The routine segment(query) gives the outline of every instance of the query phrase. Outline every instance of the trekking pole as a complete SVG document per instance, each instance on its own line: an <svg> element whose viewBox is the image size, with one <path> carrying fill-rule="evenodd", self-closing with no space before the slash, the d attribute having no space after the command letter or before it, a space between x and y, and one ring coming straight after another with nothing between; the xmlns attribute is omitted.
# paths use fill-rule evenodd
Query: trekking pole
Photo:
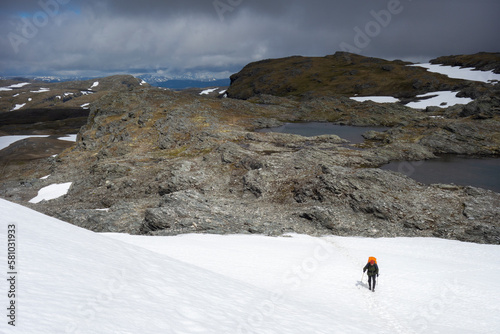
<svg viewBox="0 0 500 334"><path fill-rule="evenodd" d="M364 275L364 271L363 270L361 281L362 283Z"/></svg>

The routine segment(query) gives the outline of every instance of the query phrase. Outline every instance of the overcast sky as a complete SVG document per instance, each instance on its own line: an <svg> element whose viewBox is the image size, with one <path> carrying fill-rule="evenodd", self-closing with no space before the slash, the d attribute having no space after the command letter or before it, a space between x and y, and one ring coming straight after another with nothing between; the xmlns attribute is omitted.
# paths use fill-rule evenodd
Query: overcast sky
<svg viewBox="0 0 500 334"><path fill-rule="evenodd" d="M13 0L0 3L0 75L53 74L77 74L99 76L116 73L138 74L148 72L170 75L181 75L185 73L206 73L225 78L251 61L295 55L324 56L342 50L380 58L425 61L441 55L477 53L481 51L500 52L500 1L495 0L265 0Z"/></svg>

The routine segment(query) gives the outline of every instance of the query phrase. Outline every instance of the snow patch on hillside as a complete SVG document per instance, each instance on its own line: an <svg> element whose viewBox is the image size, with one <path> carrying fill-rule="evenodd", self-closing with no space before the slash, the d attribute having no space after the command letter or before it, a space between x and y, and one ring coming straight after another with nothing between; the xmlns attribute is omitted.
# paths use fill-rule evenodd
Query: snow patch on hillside
<svg viewBox="0 0 500 334"><path fill-rule="evenodd" d="M24 107L26 104L27 103L22 103L24 104L16 104L14 108L12 109L11 110L11 111L15 111L20 109Z"/></svg>
<svg viewBox="0 0 500 334"><path fill-rule="evenodd" d="M400 100L391 96L358 96L354 97L351 97L351 99L360 102L371 101L379 103L395 103L400 101Z"/></svg>
<svg viewBox="0 0 500 334"><path fill-rule="evenodd" d="M39 90L35 91L30 91L33 93L41 93L48 92L51 90L48 88L40 88Z"/></svg>
<svg viewBox="0 0 500 334"><path fill-rule="evenodd" d="M77 138L77 134L71 134L61 137L56 138L59 140L74 142L76 142Z"/></svg>
<svg viewBox="0 0 500 334"><path fill-rule="evenodd" d="M459 104L466 104L473 101L473 100L469 98L459 97L456 96L457 92L447 91L437 91L415 96L420 100L413 102L407 103L406 106L416 109L424 109L431 106L443 107L447 107ZM370 101L381 103L396 103L401 101L396 98L389 96L358 96L356 97L351 97L351 99L359 102Z"/></svg>
<svg viewBox="0 0 500 334"><path fill-rule="evenodd" d="M68 191L72 184L72 182L66 182L68 183L57 184L53 184L42 188L38 191L38 195L29 201L31 203L38 203L45 200L49 201L50 200L58 198L67 194Z"/></svg>
<svg viewBox="0 0 500 334"><path fill-rule="evenodd" d="M21 88L25 86L30 84L31 83L24 82L22 83L15 84L5 87L0 87L0 91L10 91L14 89Z"/></svg>
<svg viewBox="0 0 500 334"><path fill-rule="evenodd" d="M456 97L457 92L447 91L441 91L437 92L432 92L420 95L416 97L423 100L407 103L406 106L417 109L424 109L429 106L434 106L447 107L452 106L458 104L467 104L473 101L471 98L461 97Z"/></svg>
<svg viewBox="0 0 500 334"><path fill-rule="evenodd" d="M217 87L215 88L208 89L201 91L199 95L208 95L213 92L217 90L218 89L220 88Z"/></svg>
<svg viewBox="0 0 500 334"><path fill-rule="evenodd" d="M500 74L497 74L492 71L486 71L476 70L473 68L464 68L456 66L448 66L436 64L425 63L423 64L414 64L408 66L415 66L422 67L428 69L428 71L445 75L451 78L460 79L490 83L497 81L500 81Z"/></svg>

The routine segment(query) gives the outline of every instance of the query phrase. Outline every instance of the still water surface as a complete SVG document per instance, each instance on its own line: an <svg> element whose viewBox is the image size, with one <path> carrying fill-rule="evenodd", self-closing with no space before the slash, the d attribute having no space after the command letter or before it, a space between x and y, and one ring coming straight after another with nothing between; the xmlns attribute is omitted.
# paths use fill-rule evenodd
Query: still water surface
<svg viewBox="0 0 500 334"><path fill-rule="evenodd" d="M393 162L381 167L381 169L400 172L420 182L427 184L439 183L478 187L495 191L500 193L500 159L496 158L473 158L462 156L447 155L436 159L422 161L400 162Z"/></svg>
<svg viewBox="0 0 500 334"><path fill-rule="evenodd" d="M447 155L436 159L422 161L400 162L393 162L382 167L380 169L396 171L404 174L420 182L427 184L439 183L478 187L492 190L496 192L500 192L500 159L496 158L472 158L463 156ZM287 123L280 127L258 130L262 132L276 132L296 134L304 136L314 136L328 134L334 134L353 143L359 143L363 142L362 134L369 130L382 131L388 128L344 126L321 122L309 122L305 123Z"/></svg>

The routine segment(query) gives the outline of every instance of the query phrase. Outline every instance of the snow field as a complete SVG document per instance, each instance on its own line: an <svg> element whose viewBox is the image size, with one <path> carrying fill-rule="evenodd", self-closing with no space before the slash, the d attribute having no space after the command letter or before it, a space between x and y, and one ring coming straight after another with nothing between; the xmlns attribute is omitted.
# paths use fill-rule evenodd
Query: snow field
<svg viewBox="0 0 500 334"><path fill-rule="evenodd" d="M271 238L259 236L222 236L186 235L175 237L152 237L109 234L109 236L123 240L250 284L282 296L281 300L305 305L318 314L325 312L331 316L325 328L336 328L335 333L355 333L367 330L376 333L426 333L430 330L437 333L488 333L491 327L500 329L500 319L494 315L500 308L495 282L500 278L500 266L493 266L499 246L481 245L436 239L416 238L377 239L332 237L316 238L294 234L291 238ZM377 256L381 272L375 294L369 291L366 274L361 283L362 270L368 256ZM252 311L265 317L266 301Z"/></svg>
<svg viewBox="0 0 500 334"><path fill-rule="evenodd" d="M246 332L244 319L252 306L268 297L267 292L255 287L162 255L90 232L0 199L0 208L5 220L0 231L0 238L6 240L6 224L15 224L17 229L19 280L17 303L18 316L15 333L240 333ZM299 328L303 333L306 328L312 333L328 333L321 329L326 319L296 305L288 304L274 312L272 320L261 324L272 333L297 333L296 324L302 324ZM0 332L12 331L4 320L0 325ZM7 291L7 281L1 280L0 290ZM2 259L7 256L2 248ZM6 303L4 295L1 300Z"/></svg>
<svg viewBox="0 0 500 334"><path fill-rule="evenodd" d="M499 245L483 245L438 239L410 238L379 239L291 235L287 237L269 237L254 235L185 235L170 237L133 236L122 234L99 234L85 230L1 199L0 240L6 240L7 224L16 226L18 250L18 272L16 333L277 333L428 333L497 333L500 329L500 295L498 288L500 269L497 258L500 249ZM376 256L380 267L379 281L375 294L366 289L366 276L360 281L368 256ZM13 332L5 319L0 325L0 332ZM1 280L0 291L7 291L7 280ZM8 297L3 293L0 302L6 305ZM0 257L5 259L6 249L1 247Z"/></svg>

